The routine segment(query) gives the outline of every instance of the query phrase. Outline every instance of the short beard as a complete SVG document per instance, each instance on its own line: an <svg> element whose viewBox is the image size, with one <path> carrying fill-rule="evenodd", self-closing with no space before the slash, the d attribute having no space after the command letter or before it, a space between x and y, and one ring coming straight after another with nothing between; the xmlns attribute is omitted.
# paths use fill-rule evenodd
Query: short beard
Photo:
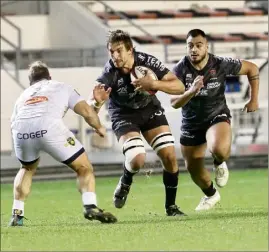
<svg viewBox="0 0 269 252"><path fill-rule="evenodd" d="M206 54L204 54L202 58L199 60L192 61L191 58L192 57L189 57L190 61L194 64L198 64L202 62L206 57Z"/></svg>

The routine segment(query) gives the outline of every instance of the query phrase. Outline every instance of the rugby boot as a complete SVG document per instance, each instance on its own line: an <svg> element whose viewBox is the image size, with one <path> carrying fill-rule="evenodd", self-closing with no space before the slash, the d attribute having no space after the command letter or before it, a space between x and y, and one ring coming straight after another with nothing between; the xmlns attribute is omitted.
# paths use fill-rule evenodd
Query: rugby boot
<svg viewBox="0 0 269 252"><path fill-rule="evenodd" d="M215 181L218 187L223 187L227 184L229 176L229 171L226 162L223 162L219 165L218 165L214 163L215 179Z"/></svg>
<svg viewBox="0 0 269 252"><path fill-rule="evenodd" d="M112 214L109 212L107 212L99 208L95 205L84 205L84 217L89 220L97 220L103 223L113 223L117 222L117 218Z"/></svg>
<svg viewBox="0 0 269 252"><path fill-rule="evenodd" d="M209 197L210 196L206 196L202 197L200 202L196 208L195 210L197 211L201 211L208 210L212 208L219 202L221 198L219 193L216 189L216 191L214 195Z"/></svg>
<svg viewBox="0 0 269 252"><path fill-rule="evenodd" d="M122 178L123 177L121 177L117 186L114 192L113 201L116 208L121 208L125 205L127 198L128 195L130 190L130 186L128 185L126 185L121 182Z"/></svg>
<svg viewBox="0 0 269 252"><path fill-rule="evenodd" d="M188 216L185 214L181 211L180 211L178 206L176 205L172 205L167 208L166 209L166 215L169 216Z"/></svg>

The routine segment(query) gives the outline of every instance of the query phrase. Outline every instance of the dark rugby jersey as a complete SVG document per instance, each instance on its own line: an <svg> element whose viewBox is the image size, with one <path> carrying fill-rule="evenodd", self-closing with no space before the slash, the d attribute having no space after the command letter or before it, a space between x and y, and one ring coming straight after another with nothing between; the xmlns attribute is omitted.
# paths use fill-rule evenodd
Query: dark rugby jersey
<svg viewBox="0 0 269 252"><path fill-rule="evenodd" d="M192 84L195 78L199 75L204 76L204 86L197 95L192 98L189 102L182 107L182 129L195 129L210 121L216 116L221 113L227 113L230 117L230 112L227 106L225 96L225 90L226 76L233 75L237 75L241 68L242 64L240 60L226 57L220 57L209 53L209 60L205 67L201 70L194 69L187 56L183 58L174 66L173 71L176 76L184 83L186 90L188 90Z"/></svg>
<svg viewBox="0 0 269 252"><path fill-rule="evenodd" d="M111 58L106 64L100 77L96 81L106 85L106 87L111 87L112 89L109 100L109 105L108 107L109 111L120 111L123 109L137 109L142 108L148 105L151 101L159 105L159 101L155 95L146 95L138 91L134 91L134 87L131 83L130 73L125 74L115 67ZM134 51L134 66L145 66L152 70L155 73L160 81L169 71L158 59L151 55L145 53L139 52Z"/></svg>

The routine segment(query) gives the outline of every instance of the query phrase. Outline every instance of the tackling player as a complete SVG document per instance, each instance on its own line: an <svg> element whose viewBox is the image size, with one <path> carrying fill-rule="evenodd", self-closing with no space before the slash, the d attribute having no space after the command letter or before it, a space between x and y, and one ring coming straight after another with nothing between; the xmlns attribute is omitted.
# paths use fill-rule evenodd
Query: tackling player
<svg viewBox="0 0 269 252"><path fill-rule="evenodd" d="M93 168L81 143L76 139L74 135L64 124L62 118L69 108L84 118L87 123L94 128L99 135L103 137L107 131L101 124L98 116L93 109L70 85L52 80L48 68L43 62L37 61L30 65L29 74L30 86L20 96L16 102L11 120L11 126L15 153L21 164L21 168L18 172L14 180L14 200L12 210L11 226L22 226L24 215L24 202L30 192L32 182L32 178L38 166L40 155L40 151L45 151L60 162L67 165L77 173L77 179L78 189L82 196L82 201L84 208L84 218L91 220L98 220L102 222L111 223L118 221L111 213L105 212L97 207L97 203L95 191L95 178L93 172Z"/></svg>

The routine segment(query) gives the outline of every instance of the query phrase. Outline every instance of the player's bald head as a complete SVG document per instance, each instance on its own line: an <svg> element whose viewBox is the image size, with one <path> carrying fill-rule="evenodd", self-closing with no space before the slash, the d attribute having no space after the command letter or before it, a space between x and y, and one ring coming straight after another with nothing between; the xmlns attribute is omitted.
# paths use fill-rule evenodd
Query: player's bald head
<svg viewBox="0 0 269 252"><path fill-rule="evenodd" d="M34 83L43 79L47 79L49 80L51 79L50 74L48 68L48 67L44 62L40 61L36 61L29 65L29 71L28 78L29 76L30 85L34 84Z"/></svg>

